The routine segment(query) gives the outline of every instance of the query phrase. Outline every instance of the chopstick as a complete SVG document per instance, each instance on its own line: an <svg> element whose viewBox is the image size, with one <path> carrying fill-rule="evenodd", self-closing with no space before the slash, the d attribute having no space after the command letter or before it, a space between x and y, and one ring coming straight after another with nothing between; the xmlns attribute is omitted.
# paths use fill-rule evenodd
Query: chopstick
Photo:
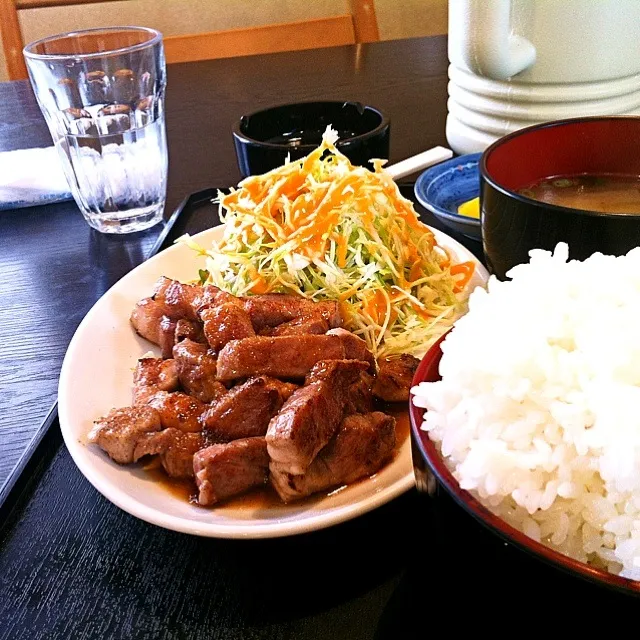
<svg viewBox="0 0 640 640"><path fill-rule="evenodd" d="M385 167L387 173L391 174L392 178L396 180L449 159L453 156L452 150L441 146L436 146L392 165Z"/></svg>

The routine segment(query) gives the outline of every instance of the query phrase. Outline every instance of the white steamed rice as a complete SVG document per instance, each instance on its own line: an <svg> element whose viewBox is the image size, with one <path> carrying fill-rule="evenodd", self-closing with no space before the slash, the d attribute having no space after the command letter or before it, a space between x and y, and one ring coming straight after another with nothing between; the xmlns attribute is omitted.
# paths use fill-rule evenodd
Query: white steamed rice
<svg viewBox="0 0 640 640"><path fill-rule="evenodd" d="M442 344L441 381L414 386L414 404L427 409L422 427L437 444L461 487L476 495L489 509L532 538L570 556L640 581L640 248L618 258L596 254L584 261L567 261L567 246L559 243L553 254L541 250L531 251L531 262L509 271L510 281L489 280L488 291L476 289L469 300L469 313L460 319Z"/></svg>

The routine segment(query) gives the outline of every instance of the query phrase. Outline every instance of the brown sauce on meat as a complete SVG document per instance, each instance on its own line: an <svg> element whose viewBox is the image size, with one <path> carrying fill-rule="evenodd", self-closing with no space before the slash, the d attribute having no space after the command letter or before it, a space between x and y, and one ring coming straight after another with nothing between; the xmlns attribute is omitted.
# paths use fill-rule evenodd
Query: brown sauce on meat
<svg viewBox="0 0 640 640"><path fill-rule="evenodd" d="M267 484L263 487L258 488L237 496L231 498L223 503L225 506L229 506L233 508L242 508L254 511L276 508L284 506L276 492L271 486Z"/></svg>
<svg viewBox="0 0 640 640"><path fill-rule="evenodd" d="M144 470L154 482L160 485L173 496L181 500L198 505L197 488L193 479L186 479L172 478L168 476L158 462L152 461ZM255 511L283 507L283 503L273 488L269 485L232 498L224 502L222 505L233 508L242 508ZM392 415L396 420L396 446L393 460L409 435L410 426L408 409L406 403L377 403L374 409ZM341 488L337 487L325 492L319 492L300 501L306 503L328 496ZM216 509L214 505L206 509ZM367 479L363 478L353 485Z"/></svg>
<svg viewBox="0 0 640 640"><path fill-rule="evenodd" d="M396 432L396 452L399 450L409 435L410 425L409 413L407 403L403 402L393 403L376 403L375 410L381 411L396 418L395 434Z"/></svg>
<svg viewBox="0 0 640 640"><path fill-rule="evenodd" d="M160 485L173 496L183 501L189 502L197 504L197 490L194 479L188 478L173 478L169 477L161 466L156 466L152 464L144 468L145 473L153 480L153 482Z"/></svg>

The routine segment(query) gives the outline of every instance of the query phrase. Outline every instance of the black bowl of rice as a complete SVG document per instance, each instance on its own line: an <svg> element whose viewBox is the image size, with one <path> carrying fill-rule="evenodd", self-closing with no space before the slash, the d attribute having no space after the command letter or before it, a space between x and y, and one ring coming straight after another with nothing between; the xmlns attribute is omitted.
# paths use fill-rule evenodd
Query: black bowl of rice
<svg viewBox="0 0 640 640"><path fill-rule="evenodd" d="M438 485L472 516L504 540L573 575L634 595L640 595L640 332L636 327L640 311L640 247L620 257L595 254L584 261L568 260L568 246L559 243L554 252L532 250L530 262L512 268L503 282L491 277L487 290L477 288L469 299L469 312L426 353L415 375L410 408L417 486L432 494Z"/></svg>

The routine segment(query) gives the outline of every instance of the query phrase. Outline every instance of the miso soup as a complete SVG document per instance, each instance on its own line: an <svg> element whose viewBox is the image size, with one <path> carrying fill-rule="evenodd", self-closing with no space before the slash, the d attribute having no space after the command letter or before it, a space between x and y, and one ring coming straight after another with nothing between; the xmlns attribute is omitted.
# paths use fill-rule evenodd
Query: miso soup
<svg viewBox="0 0 640 640"><path fill-rule="evenodd" d="M601 212L627 214L633 213L640 214L640 176L606 175L578 175L576 176L563 176L543 179L517 191L522 195L543 202L566 207Z"/></svg>

